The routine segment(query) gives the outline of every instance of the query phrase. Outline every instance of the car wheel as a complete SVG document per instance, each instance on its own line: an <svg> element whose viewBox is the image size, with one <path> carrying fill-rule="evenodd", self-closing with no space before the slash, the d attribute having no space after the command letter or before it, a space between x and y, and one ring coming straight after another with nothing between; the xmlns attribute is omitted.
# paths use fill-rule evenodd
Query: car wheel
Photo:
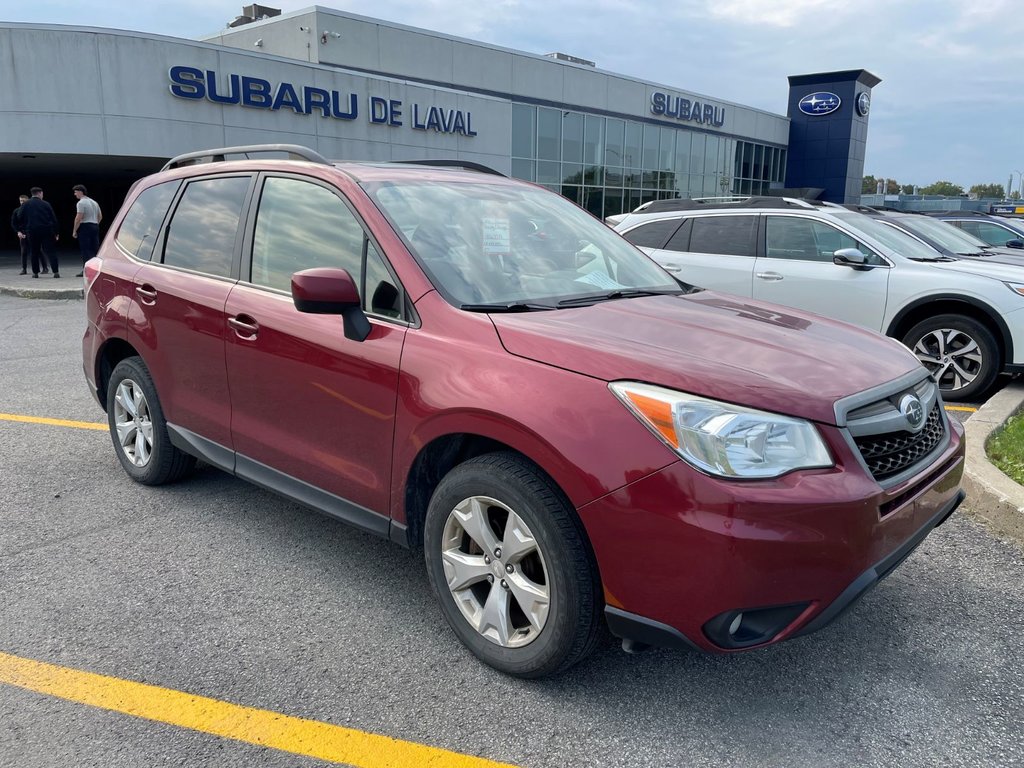
<svg viewBox="0 0 1024 768"><path fill-rule="evenodd" d="M196 458L171 445L166 423L153 381L147 368L140 357L131 357L121 361L113 370L107 389L107 408L109 429L119 461L131 478L144 485L161 485L179 480L195 466Z"/></svg>
<svg viewBox="0 0 1024 768"><path fill-rule="evenodd" d="M444 477L431 498L425 522L425 557L430 583L448 622L463 643L481 660L500 671L520 677L533 678L559 673L591 653L598 639L601 597L597 569L580 524L564 495L532 464L515 453L494 453L467 460Z"/></svg>
<svg viewBox="0 0 1024 768"><path fill-rule="evenodd" d="M993 383L999 371L999 355L997 343L991 332L976 320L963 316L950 314L937 316L916 324L902 340L929 370L938 383L944 397L949 400L969 400L985 392Z"/></svg>

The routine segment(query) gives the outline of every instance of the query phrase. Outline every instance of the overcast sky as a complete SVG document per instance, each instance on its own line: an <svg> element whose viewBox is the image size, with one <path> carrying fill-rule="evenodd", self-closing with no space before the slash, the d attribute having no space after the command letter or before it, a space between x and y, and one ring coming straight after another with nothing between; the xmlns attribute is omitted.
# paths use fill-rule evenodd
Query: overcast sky
<svg viewBox="0 0 1024 768"><path fill-rule="evenodd" d="M352 0L324 6L538 54L559 51L596 62L599 68L782 114L787 110L788 75L865 68L883 80L873 91L865 173L923 186L942 179L967 187L979 183L1006 184L1011 172L1024 171L1024 10L1010 0L860 0L851 3L840 0L675 0L496 0ZM215 32L241 12L243 1L175 0L153 3L137 0L33 0L17 4L4 2L0 15L3 20L111 27L192 38ZM311 2L265 2L286 12L311 7ZM1013 172L1015 190L1021 176Z"/></svg>

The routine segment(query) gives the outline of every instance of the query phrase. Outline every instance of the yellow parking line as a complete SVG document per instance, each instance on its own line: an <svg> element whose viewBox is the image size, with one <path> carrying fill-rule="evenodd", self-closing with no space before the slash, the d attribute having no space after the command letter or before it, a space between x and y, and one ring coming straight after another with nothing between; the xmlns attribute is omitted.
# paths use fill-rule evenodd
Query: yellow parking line
<svg viewBox="0 0 1024 768"><path fill-rule="evenodd" d="M508 765L432 747L324 723L241 706L178 691L30 660L0 652L0 682L70 701L291 753L350 765L356 768L514 768Z"/></svg>
<svg viewBox="0 0 1024 768"><path fill-rule="evenodd" d="M974 407L958 406L945 405L945 409L948 411L976 412L979 409Z"/></svg>
<svg viewBox="0 0 1024 768"><path fill-rule="evenodd" d="M109 426L105 423L87 422L36 417L25 416L13 414L0 413L0 420L31 423L35 423L84 429L106 431Z"/></svg>

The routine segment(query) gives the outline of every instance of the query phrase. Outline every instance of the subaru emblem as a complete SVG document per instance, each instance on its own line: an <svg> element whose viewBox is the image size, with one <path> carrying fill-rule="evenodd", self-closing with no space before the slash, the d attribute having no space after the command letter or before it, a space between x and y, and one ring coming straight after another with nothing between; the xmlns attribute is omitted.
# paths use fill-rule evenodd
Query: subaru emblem
<svg viewBox="0 0 1024 768"><path fill-rule="evenodd" d="M868 115L870 108L870 97L866 91L859 94L856 101L856 110L858 114L865 117Z"/></svg>
<svg viewBox="0 0 1024 768"><path fill-rule="evenodd" d="M840 108L841 100L839 96L830 92L816 92L805 96L799 101L798 106L801 112L810 115L826 115L834 112Z"/></svg>
<svg viewBox="0 0 1024 768"><path fill-rule="evenodd" d="M918 397L912 394L907 394L901 400L899 406L899 410L906 420L912 431L918 431L923 425L925 418L923 407Z"/></svg>

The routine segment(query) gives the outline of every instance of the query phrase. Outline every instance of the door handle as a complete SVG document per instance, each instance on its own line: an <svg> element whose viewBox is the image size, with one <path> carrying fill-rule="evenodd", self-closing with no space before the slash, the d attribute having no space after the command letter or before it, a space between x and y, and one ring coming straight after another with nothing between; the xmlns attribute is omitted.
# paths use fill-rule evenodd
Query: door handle
<svg viewBox="0 0 1024 768"><path fill-rule="evenodd" d="M682 267L680 265L673 263L666 263L662 265L663 269L668 272L673 273L682 271Z"/></svg>
<svg viewBox="0 0 1024 768"><path fill-rule="evenodd" d="M757 278L767 281L778 281L783 279L783 275L776 272L759 272L755 274Z"/></svg>
<svg viewBox="0 0 1024 768"><path fill-rule="evenodd" d="M238 319L240 317L233 317L228 319L228 324L240 338L247 340L253 340L257 337L259 329L258 324L251 318Z"/></svg>
<svg viewBox="0 0 1024 768"><path fill-rule="evenodd" d="M144 304L151 305L155 303L157 296L156 290L150 284L144 284L136 287L136 292Z"/></svg>

